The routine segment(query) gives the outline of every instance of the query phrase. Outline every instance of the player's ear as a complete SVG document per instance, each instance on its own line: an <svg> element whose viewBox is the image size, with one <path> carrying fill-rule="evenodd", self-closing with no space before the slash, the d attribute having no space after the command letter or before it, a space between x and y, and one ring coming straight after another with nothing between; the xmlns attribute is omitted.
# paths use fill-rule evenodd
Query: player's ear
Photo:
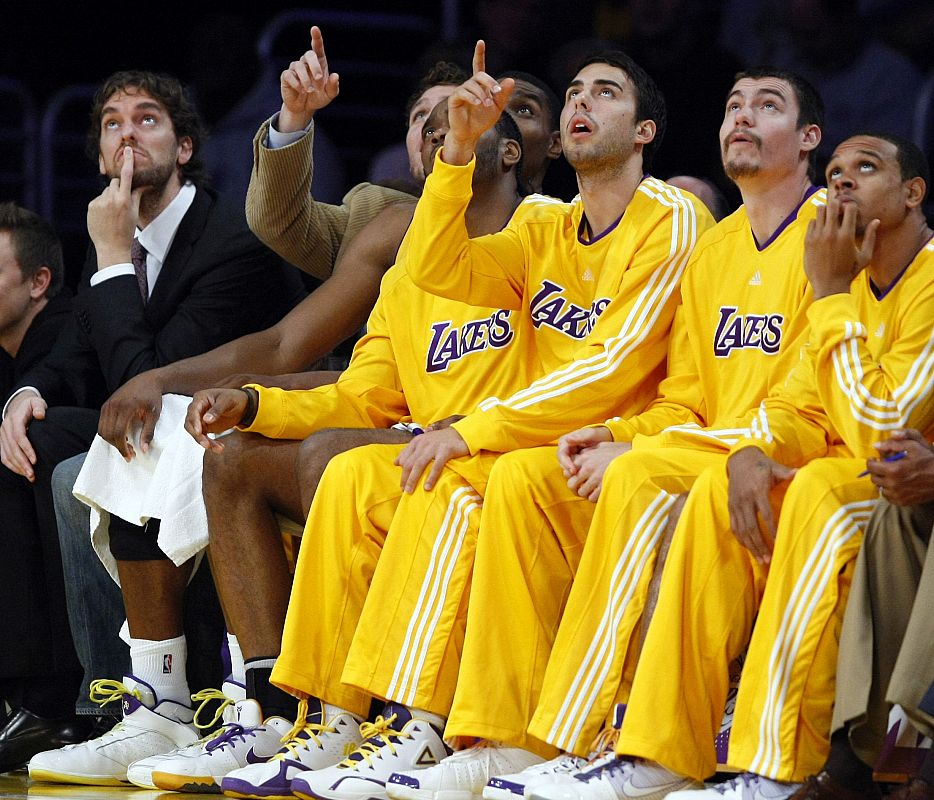
<svg viewBox="0 0 934 800"><path fill-rule="evenodd" d="M502 145L503 157L503 164L505 168L512 168L518 163L521 157L521 149L518 143L512 139L504 139Z"/></svg>
<svg viewBox="0 0 934 800"><path fill-rule="evenodd" d="M656 134L657 128L655 121L650 119L638 121L635 131L635 142L645 145L651 143L654 139Z"/></svg>
<svg viewBox="0 0 934 800"><path fill-rule="evenodd" d="M31 280L30 291L30 295L32 299L38 299L44 296L51 285L52 275L51 270L45 265L39 267L33 275Z"/></svg>
<svg viewBox="0 0 934 800"><path fill-rule="evenodd" d="M907 191L906 204L910 210L920 205L924 199L926 191L926 185L924 179L919 176L917 176L906 181L905 186Z"/></svg>
<svg viewBox="0 0 934 800"><path fill-rule="evenodd" d="M185 136L178 139L177 154L177 166L183 166L189 162L193 154L193 145L191 137Z"/></svg>
<svg viewBox="0 0 934 800"><path fill-rule="evenodd" d="M822 136L820 127L814 124L810 124L802 127L802 149L806 152L810 152L815 149L820 143Z"/></svg>
<svg viewBox="0 0 934 800"><path fill-rule="evenodd" d="M551 134L551 140L546 152L549 159L556 159L560 157L562 153L562 147L560 137L560 131L553 131Z"/></svg>

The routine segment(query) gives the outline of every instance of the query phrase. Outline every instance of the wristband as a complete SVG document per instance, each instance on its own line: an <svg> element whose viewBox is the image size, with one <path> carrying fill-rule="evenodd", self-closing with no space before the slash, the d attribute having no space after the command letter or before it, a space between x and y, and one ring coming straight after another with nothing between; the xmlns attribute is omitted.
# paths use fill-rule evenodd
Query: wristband
<svg viewBox="0 0 934 800"><path fill-rule="evenodd" d="M247 396L247 405L238 425L238 427L245 428L249 427L254 421L258 411L259 401L259 397L258 393L255 389L247 387L241 387L240 391L244 392Z"/></svg>

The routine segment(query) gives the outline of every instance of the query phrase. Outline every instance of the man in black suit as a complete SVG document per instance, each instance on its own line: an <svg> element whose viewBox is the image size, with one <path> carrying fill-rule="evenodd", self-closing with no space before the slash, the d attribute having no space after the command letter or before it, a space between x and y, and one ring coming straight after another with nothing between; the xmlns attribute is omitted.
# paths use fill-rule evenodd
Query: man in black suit
<svg viewBox="0 0 934 800"><path fill-rule="evenodd" d="M82 673L75 655L68 624L50 481L55 464L87 449L95 433L100 403L126 380L142 372L210 349L228 340L265 327L279 319L303 295L297 278L248 230L242 209L203 187L199 151L204 127L176 79L144 72L118 72L105 81L94 100L90 141L108 186L88 207L88 230L92 243L73 314L48 357L21 379L4 409L0 435L0 601L5 612L0 629L0 678L22 680L22 709L0 732L0 771L19 765L37 751L81 740L90 731L74 718L74 702ZM136 549L137 536L127 536L127 560L157 558L148 551Z"/></svg>

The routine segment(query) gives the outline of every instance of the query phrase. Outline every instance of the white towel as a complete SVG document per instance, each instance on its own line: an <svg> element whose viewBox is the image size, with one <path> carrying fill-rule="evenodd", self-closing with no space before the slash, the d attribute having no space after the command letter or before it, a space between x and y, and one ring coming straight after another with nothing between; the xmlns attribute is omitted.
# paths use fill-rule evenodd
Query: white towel
<svg viewBox="0 0 934 800"><path fill-rule="evenodd" d="M162 520L157 544L177 566L203 550L209 544L206 512L202 496L202 470L204 451L184 429L183 422L191 398L179 395L164 395L161 415L157 422L149 452L142 454L137 440L133 443L137 455L127 463L116 449L99 437L95 437L73 490L75 496L91 507L91 539L93 547L114 581L119 584L116 563L109 550L109 518L113 514L134 524L143 525L151 518Z"/></svg>

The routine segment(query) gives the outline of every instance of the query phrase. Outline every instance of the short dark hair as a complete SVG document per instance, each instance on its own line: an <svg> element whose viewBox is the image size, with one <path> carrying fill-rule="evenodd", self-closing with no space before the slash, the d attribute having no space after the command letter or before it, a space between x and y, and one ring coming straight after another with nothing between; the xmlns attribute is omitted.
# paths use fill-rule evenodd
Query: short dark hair
<svg viewBox="0 0 934 800"><path fill-rule="evenodd" d="M518 70L507 70L500 73L496 80L500 81L505 78L512 78L517 81L521 80L534 86L540 90L545 100L547 117L553 130L557 130L560 125L560 115L562 104L556 93L545 81L530 73Z"/></svg>
<svg viewBox="0 0 934 800"><path fill-rule="evenodd" d="M514 118L508 113L502 113L494 126L497 134L501 140L515 140L520 147L520 157L514 168L518 192L523 197L532 193L524 177L524 145L520 129Z"/></svg>
<svg viewBox="0 0 934 800"><path fill-rule="evenodd" d="M195 106L183 85L173 76L141 70L125 70L116 72L107 78L96 92L92 104L87 145L88 154L96 164L100 150L101 121L102 111L106 103L113 95L130 89L141 90L165 107L172 122L176 138L181 139L187 137L191 140L192 152L189 161L180 167L183 177L197 184L204 179L204 164L199 153L206 137L206 129Z"/></svg>
<svg viewBox="0 0 934 800"><path fill-rule="evenodd" d="M795 95L799 109L796 124L796 128L800 130L804 126L813 124L823 129L825 118L825 105L819 92L811 83L798 74L789 70L768 65L761 65L735 73L733 85L743 79L750 79L775 78L784 81L790 85ZM817 147L809 153L809 163L812 179L816 175Z"/></svg>
<svg viewBox="0 0 934 800"><path fill-rule="evenodd" d="M63 285L64 277L64 269L61 243L53 227L45 220L37 214L19 206L13 202L0 203L0 233L9 233L14 254L25 279L32 279L42 266L47 267L52 275L46 295L51 298L57 294Z"/></svg>
<svg viewBox="0 0 934 800"><path fill-rule="evenodd" d="M626 53L617 49L593 54L584 58L575 71L575 75L590 64L604 63L622 70L633 84L636 96L636 114L638 121L653 120L656 126L655 138L643 148L643 167L646 172L650 171L655 153L663 141L667 123L667 111L664 96L651 76Z"/></svg>
<svg viewBox="0 0 934 800"><path fill-rule="evenodd" d="M856 133L849 137L860 136L877 138L890 143L896 147L896 157L900 170L900 175L903 182L919 177L925 182L925 194L922 202L927 196L930 185L930 169L928 160L922 150L913 142L900 136L882 131L868 130Z"/></svg>
<svg viewBox="0 0 934 800"><path fill-rule="evenodd" d="M458 86L466 81L470 76L465 70L455 63L447 61L437 61L417 83L415 89L406 101L405 108L405 127L409 126L409 116L413 107L424 92L431 87L441 85Z"/></svg>

